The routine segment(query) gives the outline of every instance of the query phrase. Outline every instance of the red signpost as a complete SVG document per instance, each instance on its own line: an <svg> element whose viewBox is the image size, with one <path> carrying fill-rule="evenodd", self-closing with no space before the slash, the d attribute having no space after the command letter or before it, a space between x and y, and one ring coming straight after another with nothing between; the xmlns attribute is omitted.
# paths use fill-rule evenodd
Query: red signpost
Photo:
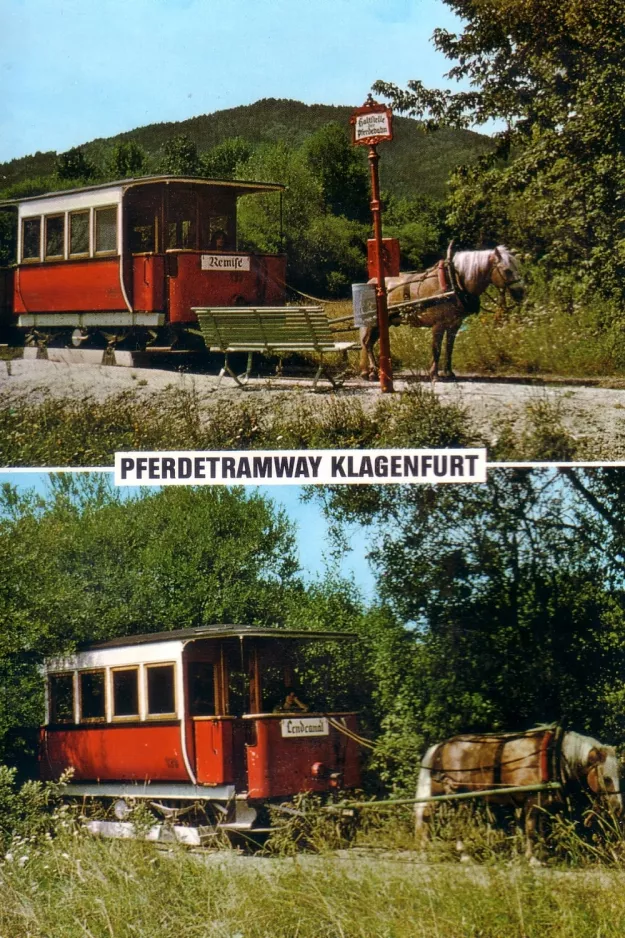
<svg viewBox="0 0 625 938"><path fill-rule="evenodd" d="M376 266L376 302L379 333L379 372L381 391L385 393L393 393L392 366L390 352L387 300L383 254L383 247L380 199L377 144L383 141L393 139L392 128L392 112L390 108L375 102L370 93L364 106L355 110L350 120L352 127L352 144L357 145L364 145L369 147L368 156L371 174L371 200L370 205L373 219Z"/></svg>

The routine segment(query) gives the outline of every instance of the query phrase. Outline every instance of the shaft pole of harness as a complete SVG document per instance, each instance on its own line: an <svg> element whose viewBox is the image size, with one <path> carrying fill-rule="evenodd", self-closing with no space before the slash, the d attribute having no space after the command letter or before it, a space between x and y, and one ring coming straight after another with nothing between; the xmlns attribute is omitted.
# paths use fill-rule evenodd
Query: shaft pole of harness
<svg viewBox="0 0 625 938"><path fill-rule="evenodd" d="M328 806L326 810L345 808L356 808L360 809L373 808L383 808L404 805L410 805L419 803L442 802L448 802L460 800L468 800L491 796L498 796L529 792L552 791L561 790L562 784L558 782L547 782L525 786L509 786L455 794L427 796L417 798L388 800L384 801L354 802L344 802L340 804Z"/></svg>

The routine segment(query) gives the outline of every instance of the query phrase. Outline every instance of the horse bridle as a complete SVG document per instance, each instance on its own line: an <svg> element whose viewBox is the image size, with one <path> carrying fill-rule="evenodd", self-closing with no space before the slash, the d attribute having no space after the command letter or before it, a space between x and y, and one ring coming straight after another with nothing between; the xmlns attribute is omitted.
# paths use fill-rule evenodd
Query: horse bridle
<svg viewBox="0 0 625 938"><path fill-rule="evenodd" d="M493 252L494 263L491 266L491 271L497 271L501 278L503 285L500 289L503 291L517 284L524 285L522 277L516 274L511 267L504 266L504 259L496 248ZM512 273L512 278L507 275Z"/></svg>

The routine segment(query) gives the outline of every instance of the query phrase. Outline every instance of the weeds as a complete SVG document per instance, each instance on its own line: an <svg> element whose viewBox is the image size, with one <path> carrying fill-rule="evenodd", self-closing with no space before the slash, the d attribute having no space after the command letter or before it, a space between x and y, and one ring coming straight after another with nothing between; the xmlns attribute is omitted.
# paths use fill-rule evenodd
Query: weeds
<svg viewBox="0 0 625 938"><path fill-rule="evenodd" d="M434 393L420 389L385 400L368 410L361 402L348 398L333 398L324 406L292 393L269 403L249 400L208 408L195 391L171 388L143 400L128 391L102 402L58 400L35 404L20 402L0 409L0 465L75 466L111 465L114 451L135 450L194 449L201 450L411 446L464 446L476 441L465 412L455 404L442 404Z"/></svg>
<svg viewBox="0 0 625 938"><path fill-rule="evenodd" d="M573 460L577 456L582 441L578 441L564 426L562 404L558 401L550 401L547 397L539 398L527 405L525 425L518 431L510 420L503 419L496 428L497 438L490 452L491 458L502 461L549 461L557 462Z"/></svg>

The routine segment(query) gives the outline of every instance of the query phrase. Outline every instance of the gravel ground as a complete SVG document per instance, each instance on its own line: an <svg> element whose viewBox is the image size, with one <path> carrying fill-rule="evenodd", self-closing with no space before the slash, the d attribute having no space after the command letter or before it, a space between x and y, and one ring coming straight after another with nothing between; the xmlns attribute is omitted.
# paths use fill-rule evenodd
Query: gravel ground
<svg viewBox="0 0 625 938"><path fill-rule="evenodd" d="M504 379L474 379L435 383L434 390L443 402L453 402L466 408L477 436L493 442L501 431L501 421L510 421L517 434L527 423L529 409L544 402L554 407L562 426L581 442L580 452L586 460L625 460L625 389L562 384L512 383ZM125 391L134 393L140 398L171 387L195 391L207 409L221 407L230 400L240 401L244 397L261 401L295 398L295 394L309 398L313 395L311 380L282 380L279 388L266 379L251 379L245 390L239 389L229 377L220 382L216 375L151 368L138 368L16 359L11 361L0 361L0 406L6 406L13 401L26 398L32 403L50 398L94 398L101 401ZM324 381L314 398L320 408L335 394L347 397L357 396L365 406L374 406L380 394L378 385L354 379L346 382L339 391L333 392ZM417 380L407 375L396 378L395 386L398 391L404 390Z"/></svg>

